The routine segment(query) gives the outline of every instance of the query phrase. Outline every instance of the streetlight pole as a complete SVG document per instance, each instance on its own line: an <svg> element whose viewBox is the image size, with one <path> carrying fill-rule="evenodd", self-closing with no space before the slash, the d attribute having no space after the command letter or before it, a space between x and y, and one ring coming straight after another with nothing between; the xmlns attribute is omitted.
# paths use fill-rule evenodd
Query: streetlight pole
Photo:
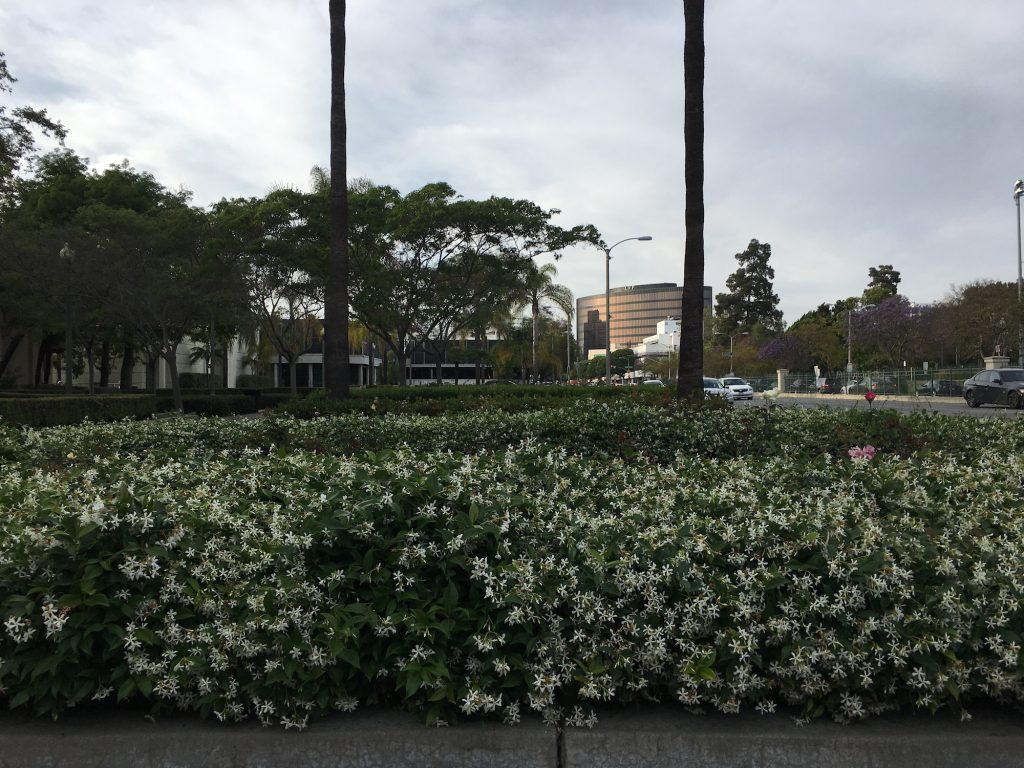
<svg viewBox="0 0 1024 768"><path fill-rule="evenodd" d="M730 371L728 375L731 377L735 375L733 370L734 362L734 340L736 337L749 335L749 332L743 332L731 335L721 332L716 332L717 335L727 336L730 340L730 351L729 355L730 359Z"/></svg>
<svg viewBox="0 0 1024 768"><path fill-rule="evenodd" d="M852 373L853 369L852 362L852 307L848 309L848 327L847 346L848 350L847 371L848 375Z"/></svg>
<svg viewBox="0 0 1024 768"><path fill-rule="evenodd" d="M852 315L855 310L854 306L848 309L848 324L847 347L848 351L847 370L847 375L848 379L852 377L853 368L852 359ZM865 310L874 308L875 304L865 304L858 309Z"/></svg>
<svg viewBox="0 0 1024 768"><path fill-rule="evenodd" d="M611 343L610 339L611 327L610 323L611 319L610 310L610 270L611 250L623 243L634 240L641 241L651 241L654 237L647 235L623 239L608 247L603 248L606 258L605 267L606 265L605 316L606 333L605 364L605 386L611 386Z"/></svg>
<svg viewBox="0 0 1024 768"><path fill-rule="evenodd" d="M64 389L66 395L72 395L72 377L73 373L72 352L71 306L70 302L71 286L71 265L75 256L74 252L66 242L57 255L64 265L65 279L64 310L65 318Z"/></svg>
<svg viewBox="0 0 1024 768"><path fill-rule="evenodd" d="M1024 192L1024 180L1018 179L1015 183L1013 194L1017 209L1018 273L1017 283L1018 293L1018 311L1019 315L1018 328L1018 367L1024 367L1024 316L1019 316L1022 309L1022 270L1021 247L1021 228L1020 199Z"/></svg>
<svg viewBox="0 0 1024 768"><path fill-rule="evenodd" d="M568 384L571 375L570 371L571 361L571 329L572 315L571 311L567 311L567 352L566 375L566 383Z"/></svg>

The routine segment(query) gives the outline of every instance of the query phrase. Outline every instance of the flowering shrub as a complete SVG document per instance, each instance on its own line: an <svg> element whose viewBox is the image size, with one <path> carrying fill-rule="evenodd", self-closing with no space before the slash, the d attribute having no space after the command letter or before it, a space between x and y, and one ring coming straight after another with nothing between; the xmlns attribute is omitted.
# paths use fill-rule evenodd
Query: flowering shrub
<svg viewBox="0 0 1024 768"><path fill-rule="evenodd" d="M870 460L874 458L875 452L875 448L869 444L862 447L858 446L851 447L848 452L849 457L853 460Z"/></svg>
<svg viewBox="0 0 1024 768"><path fill-rule="evenodd" d="M1018 421L931 418L911 421L928 450L907 455L882 447L871 461L848 461L822 429L845 423L838 412L743 416L741 411L692 415L638 405L590 406L547 413L456 417L246 422L187 421L89 426L3 434L12 447L0 474L0 699L51 714L91 700L147 699L155 709L182 708L225 719L303 726L310 716L371 702L420 710L427 721L490 713L513 723L528 709L575 724L592 723L595 703L673 700L728 712L794 707L800 718L857 719L899 707L961 707L984 697L1023 703L1021 636L1024 631L1024 458ZM422 450L431 437L450 447L470 438L475 428L503 447L474 455ZM412 447L370 452L361 449L387 441ZM628 437L630 452L612 448Z"/></svg>

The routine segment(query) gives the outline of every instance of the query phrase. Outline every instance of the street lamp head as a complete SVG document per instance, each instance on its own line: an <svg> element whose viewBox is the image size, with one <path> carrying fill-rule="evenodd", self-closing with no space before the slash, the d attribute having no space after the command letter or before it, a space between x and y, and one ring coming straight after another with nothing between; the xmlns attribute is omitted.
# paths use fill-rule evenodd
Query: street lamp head
<svg viewBox="0 0 1024 768"><path fill-rule="evenodd" d="M1024 193L1024 180L1018 179L1015 183L1013 191L1013 195L1014 199L1019 201L1019 199Z"/></svg>
<svg viewBox="0 0 1024 768"><path fill-rule="evenodd" d="M642 241L649 241L653 240L653 237L648 235L644 235L646 236L641 236L637 238L637 240Z"/></svg>

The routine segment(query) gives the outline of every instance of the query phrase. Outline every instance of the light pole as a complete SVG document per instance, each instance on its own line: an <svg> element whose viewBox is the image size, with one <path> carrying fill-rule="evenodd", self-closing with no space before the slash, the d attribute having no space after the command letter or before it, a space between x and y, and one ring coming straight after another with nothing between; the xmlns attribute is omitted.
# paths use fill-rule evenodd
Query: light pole
<svg viewBox="0 0 1024 768"><path fill-rule="evenodd" d="M668 375L669 381L673 381L675 366L674 361L677 342L678 331L673 331L670 335L671 343L669 359L669 370Z"/></svg>
<svg viewBox="0 0 1024 768"><path fill-rule="evenodd" d="M611 258L610 251L622 243L634 240L643 241L651 241L654 237L647 235L644 236L633 237L620 240L609 247L603 248L606 258L605 320L606 328L605 382L606 386L611 386L611 344L610 337L611 329L610 322L611 318L610 313L610 262Z"/></svg>
<svg viewBox="0 0 1024 768"><path fill-rule="evenodd" d="M1020 316L1022 305L1022 271L1021 248L1021 230L1020 199L1024 192L1024 180L1018 179L1015 183L1013 194L1017 209L1018 271L1017 287L1018 291L1018 311L1019 315L1018 328L1018 367L1024 367L1024 317Z"/></svg>
<svg viewBox="0 0 1024 768"><path fill-rule="evenodd" d="M71 295L71 266L75 256L74 252L66 242L57 255L64 265L65 279L64 308L65 319L64 384L64 390L67 395L72 394L72 338L70 293Z"/></svg>
<svg viewBox="0 0 1024 768"><path fill-rule="evenodd" d="M570 371L571 361L571 332L572 312L571 309L567 311L567 356L566 369L566 384L568 384L571 375Z"/></svg>
<svg viewBox="0 0 1024 768"><path fill-rule="evenodd" d="M743 332L735 334L728 334L721 332L716 332L717 335L727 336L730 340L730 351L729 355L730 361L730 371L728 375L731 377L735 375L733 369L734 361L733 363L734 351L734 339L737 337L749 335L749 332Z"/></svg>
<svg viewBox="0 0 1024 768"><path fill-rule="evenodd" d="M848 379L851 378L853 370L852 357L852 315L855 310L852 306L848 311L848 327L847 346L848 350L847 371ZM858 309L863 310L874 308L875 304L866 304Z"/></svg>

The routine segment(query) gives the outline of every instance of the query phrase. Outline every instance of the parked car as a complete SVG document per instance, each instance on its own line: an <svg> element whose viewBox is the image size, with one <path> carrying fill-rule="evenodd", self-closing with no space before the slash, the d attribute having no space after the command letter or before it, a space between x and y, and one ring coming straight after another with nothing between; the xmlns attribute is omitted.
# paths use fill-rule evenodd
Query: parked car
<svg viewBox="0 0 1024 768"><path fill-rule="evenodd" d="M953 396L958 397L963 396L964 392L963 386L956 382L949 380L935 380L922 384L917 391L917 395L928 396Z"/></svg>
<svg viewBox="0 0 1024 768"><path fill-rule="evenodd" d="M1007 405L1012 408L1021 408L1024 404L1024 369L1004 368L1000 369L982 371L965 381L963 387L963 395L969 407L977 407L983 404Z"/></svg>
<svg viewBox="0 0 1024 768"><path fill-rule="evenodd" d="M743 399L753 400L754 388L747 382L741 378L735 377L726 377L720 380L726 388L732 391L734 400Z"/></svg>
<svg viewBox="0 0 1024 768"><path fill-rule="evenodd" d="M864 379L848 384L841 389L842 394L863 394L870 390L876 394L895 394L899 391L895 380L885 377L874 378L870 377L864 377Z"/></svg>
<svg viewBox="0 0 1024 768"><path fill-rule="evenodd" d="M819 379L817 388L819 393L826 394L836 394L839 390L838 382L833 378L827 377Z"/></svg>
<svg viewBox="0 0 1024 768"><path fill-rule="evenodd" d="M703 385L705 398L719 397L723 398L729 402L732 402L734 398L733 392L723 385L721 381L717 379L708 377L703 377Z"/></svg>
<svg viewBox="0 0 1024 768"><path fill-rule="evenodd" d="M665 387L664 383L659 379L647 379L643 381L640 385L650 387Z"/></svg>
<svg viewBox="0 0 1024 768"><path fill-rule="evenodd" d="M816 391L816 384L813 378L796 377L789 382L788 391L795 393L808 393Z"/></svg>

